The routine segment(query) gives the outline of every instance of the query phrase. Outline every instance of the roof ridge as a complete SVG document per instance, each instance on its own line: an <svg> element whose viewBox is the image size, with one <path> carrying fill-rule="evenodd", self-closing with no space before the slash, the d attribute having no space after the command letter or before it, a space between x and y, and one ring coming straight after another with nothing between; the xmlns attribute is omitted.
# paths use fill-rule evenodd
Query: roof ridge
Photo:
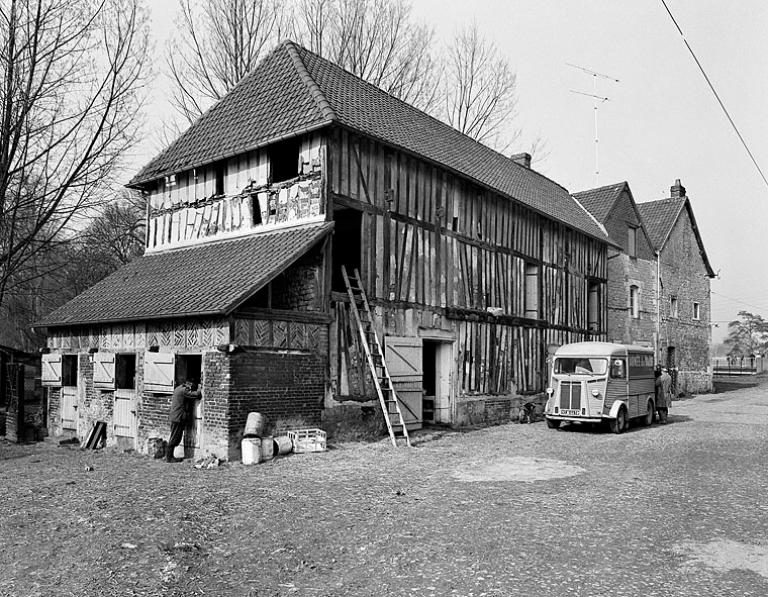
<svg viewBox="0 0 768 597"><path fill-rule="evenodd" d="M573 195L579 195L616 187L621 186L628 185L628 181L623 181L614 183L597 187L571 193Z"/></svg>
<svg viewBox="0 0 768 597"><path fill-rule="evenodd" d="M472 142L498 154L506 159L517 168L519 168L536 175L563 189L566 193L570 194L570 191L562 185L538 171L524 166L514 161L508 156L495 149L460 131L449 124L429 113L407 102L378 86L366 80L331 60L291 40L285 40L284 44L289 45L297 52L297 58L302 62L302 67L306 70L302 59L298 54L298 48L304 51L357 79L366 86L372 87L379 92L387 95L397 102L410 109L420 113L426 116L440 125L447 128L464 137ZM317 85L307 71L307 75L315 86ZM325 99L322 93L318 86L318 91L321 97Z"/></svg>
<svg viewBox="0 0 768 597"><path fill-rule="evenodd" d="M338 118L327 99L320 89L319 86L309 73L297 49L297 44L293 41L288 39L279 44L286 49L293 62L298 74L302 81L307 87L313 99L316 103L322 115L330 121L337 122Z"/></svg>

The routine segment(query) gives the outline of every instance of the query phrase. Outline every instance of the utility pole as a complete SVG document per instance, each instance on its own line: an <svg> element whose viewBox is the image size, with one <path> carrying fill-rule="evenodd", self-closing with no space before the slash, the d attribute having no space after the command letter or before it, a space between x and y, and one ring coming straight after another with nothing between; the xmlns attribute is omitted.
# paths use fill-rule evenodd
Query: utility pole
<svg viewBox="0 0 768 597"><path fill-rule="evenodd" d="M571 90L571 92L577 94L593 98L594 128L595 166L596 186L599 186L599 147L598 124L598 106L609 100L609 98L598 94L597 78L605 79L617 83L621 82L617 78L604 74L595 71L584 67L569 63L565 63L571 67L580 70L586 74L592 76L594 93L586 93L581 91Z"/></svg>

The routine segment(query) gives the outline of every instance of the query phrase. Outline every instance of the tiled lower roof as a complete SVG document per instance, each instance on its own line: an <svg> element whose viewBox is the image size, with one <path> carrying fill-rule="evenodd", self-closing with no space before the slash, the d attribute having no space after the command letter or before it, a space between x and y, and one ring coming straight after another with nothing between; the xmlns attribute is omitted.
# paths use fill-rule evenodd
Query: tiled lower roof
<svg viewBox="0 0 768 597"><path fill-rule="evenodd" d="M53 312L35 325L47 327L192 316L226 315L230 313L313 247L333 229L333 223L322 222L256 234L251 236L199 245L193 247L145 255L134 260Z"/></svg>

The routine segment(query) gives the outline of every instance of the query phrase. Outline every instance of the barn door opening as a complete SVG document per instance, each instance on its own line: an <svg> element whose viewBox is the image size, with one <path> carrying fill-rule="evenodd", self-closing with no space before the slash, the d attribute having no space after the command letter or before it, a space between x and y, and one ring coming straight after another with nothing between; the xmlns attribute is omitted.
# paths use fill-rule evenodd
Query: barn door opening
<svg viewBox="0 0 768 597"><path fill-rule="evenodd" d="M197 456L201 448L201 442L203 417L202 400L196 400L188 406L187 417L187 425L185 429L183 444L185 458L191 458ZM178 384L189 379L199 385L202 384L202 354L182 354L175 357L175 379Z"/></svg>
<svg viewBox="0 0 768 597"><path fill-rule="evenodd" d="M114 409L113 413L114 427L114 434L118 442L134 448L137 434L136 363L136 354L114 354Z"/></svg>
<svg viewBox="0 0 768 597"><path fill-rule="evenodd" d="M450 423L451 364L452 342L428 339L424 339L422 353L423 385L423 418L425 423Z"/></svg>
<svg viewBox="0 0 768 597"><path fill-rule="evenodd" d="M361 238L362 212L351 209L335 209L333 214L335 223L333 240L332 261L332 291L347 293L340 267L344 265L349 273L353 273L355 268L360 269L361 265Z"/></svg>

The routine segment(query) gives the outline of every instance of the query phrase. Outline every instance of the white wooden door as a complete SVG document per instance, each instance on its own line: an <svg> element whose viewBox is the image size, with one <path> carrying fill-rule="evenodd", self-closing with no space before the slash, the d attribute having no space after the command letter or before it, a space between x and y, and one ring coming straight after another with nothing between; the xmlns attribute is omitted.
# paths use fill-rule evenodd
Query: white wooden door
<svg viewBox="0 0 768 597"><path fill-rule="evenodd" d="M136 421L136 393L132 390L116 390L114 396L114 408L113 412L114 432L114 436L125 437L135 439L137 426Z"/></svg>
<svg viewBox="0 0 768 597"><path fill-rule="evenodd" d="M77 430L77 387L61 387L61 394L60 406L61 410L61 424L63 429L70 430Z"/></svg>
<svg viewBox="0 0 768 597"><path fill-rule="evenodd" d="M146 391L162 393L173 393L174 389L175 359L173 353L148 352L144 353L144 388Z"/></svg>
<svg viewBox="0 0 768 597"><path fill-rule="evenodd" d="M453 357L453 343L449 342L441 342L438 346L436 352L436 371L435 422L447 424L451 422L451 404Z"/></svg>
<svg viewBox="0 0 768 597"><path fill-rule="evenodd" d="M388 369L397 395L401 402L401 410L408 430L422 428L423 386L422 339L417 337L405 337L385 336L385 356Z"/></svg>

